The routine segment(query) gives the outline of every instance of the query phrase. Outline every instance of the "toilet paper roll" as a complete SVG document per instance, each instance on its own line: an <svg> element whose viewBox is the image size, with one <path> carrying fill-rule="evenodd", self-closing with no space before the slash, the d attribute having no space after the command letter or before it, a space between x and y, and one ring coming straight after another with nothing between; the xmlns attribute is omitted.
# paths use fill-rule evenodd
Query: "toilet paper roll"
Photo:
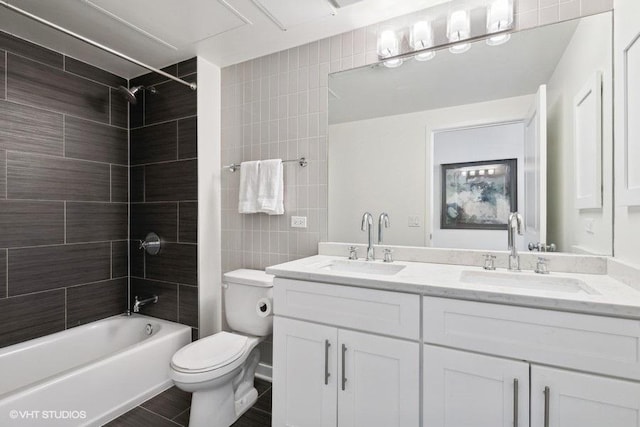
<svg viewBox="0 0 640 427"><path fill-rule="evenodd" d="M272 300L268 298L262 298L258 300L256 307L256 313L261 317L266 317L272 315Z"/></svg>

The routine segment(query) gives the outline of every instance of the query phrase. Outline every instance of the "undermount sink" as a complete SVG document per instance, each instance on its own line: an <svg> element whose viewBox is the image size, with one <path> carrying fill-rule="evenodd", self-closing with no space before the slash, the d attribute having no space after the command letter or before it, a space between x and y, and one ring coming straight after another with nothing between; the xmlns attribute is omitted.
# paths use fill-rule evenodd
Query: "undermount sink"
<svg viewBox="0 0 640 427"><path fill-rule="evenodd" d="M392 275L396 274L405 268L405 266L396 264L376 262L374 261L359 261L335 260L321 266L318 268L322 270L327 270L335 272L356 273L378 275Z"/></svg>
<svg viewBox="0 0 640 427"><path fill-rule="evenodd" d="M465 283L523 289L540 290L562 293L583 293L597 295L600 294L585 283L585 282L579 279L536 274L536 275L515 272L471 271L462 271L460 277L460 281Z"/></svg>

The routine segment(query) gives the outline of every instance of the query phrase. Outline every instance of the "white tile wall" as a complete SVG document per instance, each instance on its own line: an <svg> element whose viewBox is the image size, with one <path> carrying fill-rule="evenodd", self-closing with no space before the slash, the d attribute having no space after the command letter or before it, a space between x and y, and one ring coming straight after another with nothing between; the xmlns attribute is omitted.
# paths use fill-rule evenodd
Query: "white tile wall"
<svg viewBox="0 0 640 427"><path fill-rule="evenodd" d="M329 73L377 62L376 41L379 27L397 22L409 22L411 17L402 17L395 20L359 29L228 67L222 69L222 165L249 160L273 158L293 159L303 156L310 160L307 169L290 163L285 166L285 216L270 217L263 214L241 215L237 213L239 173L222 172L222 205L223 272L238 268L253 268L262 269L269 265L308 256L317 253L317 243L327 238L327 89ZM601 12L612 9L613 0L515 0L516 26L522 29ZM309 227L305 230L289 228L291 215L307 216Z"/></svg>

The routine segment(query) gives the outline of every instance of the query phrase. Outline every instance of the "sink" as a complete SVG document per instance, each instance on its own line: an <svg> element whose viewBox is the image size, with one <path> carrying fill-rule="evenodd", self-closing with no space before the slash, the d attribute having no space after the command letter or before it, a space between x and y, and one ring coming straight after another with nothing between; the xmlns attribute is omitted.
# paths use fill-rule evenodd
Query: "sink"
<svg viewBox="0 0 640 427"><path fill-rule="evenodd" d="M406 267L405 266L396 264L371 261L360 261L336 260L323 265L318 269L336 272L355 273L377 275L395 275Z"/></svg>
<svg viewBox="0 0 640 427"><path fill-rule="evenodd" d="M557 276L534 274L485 271L462 271L460 277L461 282L481 285L496 286L521 289L542 290L552 292L577 294L581 293L586 294L599 295L599 293L589 286L582 280L573 278Z"/></svg>

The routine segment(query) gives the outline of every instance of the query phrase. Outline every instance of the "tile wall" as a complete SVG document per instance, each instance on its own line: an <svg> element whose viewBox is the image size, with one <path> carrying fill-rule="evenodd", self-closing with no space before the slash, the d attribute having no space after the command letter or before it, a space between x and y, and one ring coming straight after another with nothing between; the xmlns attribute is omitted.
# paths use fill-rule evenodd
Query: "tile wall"
<svg viewBox="0 0 640 427"><path fill-rule="evenodd" d="M222 172L222 260L223 272L239 268L263 269L270 265L317 254L317 242L327 240L327 169L328 85L329 73L346 70L377 62L376 43L379 28L388 25L401 27L410 20L408 16L345 33L227 67L222 69L222 165L271 158L293 159L303 156L309 159L309 167L301 168L292 163L285 166L285 216L270 217L263 214L241 215L237 212L239 173ZM516 27L523 29L588 15L612 9L614 0L515 0ZM289 225L291 215L308 216L308 229L292 229ZM263 347L263 360L269 361L268 342ZM354 218L354 228L359 226L359 218Z"/></svg>
<svg viewBox="0 0 640 427"><path fill-rule="evenodd" d="M128 105L114 90L120 85L128 85L124 79L74 59L0 32L0 348L123 312L126 308L128 284Z"/></svg>
<svg viewBox="0 0 640 427"><path fill-rule="evenodd" d="M196 338L198 325L197 224L197 93L187 87L158 75L150 73L131 80L130 87L141 85L148 87L153 86L157 92L154 96L148 89L138 96L138 103L130 109L131 212L130 223L131 245L131 300L137 295L142 298L154 294L159 296L158 304L143 307L142 313L190 325ZM165 71L188 81L197 81L196 58L163 68ZM151 256L138 249L139 240L144 239L148 232L156 232L163 240L161 252L155 256Z"/></svg>

